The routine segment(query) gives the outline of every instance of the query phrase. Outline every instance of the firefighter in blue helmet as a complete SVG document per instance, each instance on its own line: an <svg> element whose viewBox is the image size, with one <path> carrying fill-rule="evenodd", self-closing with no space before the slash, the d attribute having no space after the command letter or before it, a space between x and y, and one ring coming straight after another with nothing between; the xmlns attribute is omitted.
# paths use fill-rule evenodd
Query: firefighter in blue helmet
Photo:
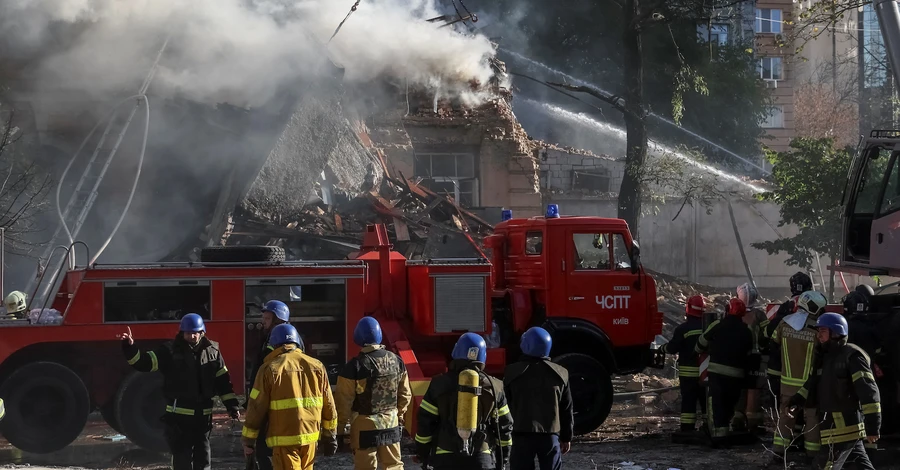
<svg viewBox="0 0 900 470"><path fill-rule="evenodd" d="M562 455L569 451L572 439L574 422L573 405L569 382L568 372L565 368L550 361L552 342L550 334L544 328L532 327L522 335L520 345L523 355L518 362L510 365L505 369L504 386L514 424L513 434L514 440L510 458L511 470L532 470L536 456L541 470L558 470L562 468Z"/></svg>
<svg viewBox="0 0 900 470"><path fill-rule="evenodd" d="M513 421L500 380L487 375L482 371L486 360L486 344L482 337L474 333L465 333L459 339L452 350L449 371L432 379L420 405L418 413L418 431L415 437L417 458L425 465L431 465L435 470L450 469L492 470L504 467L508 461L512 437Z"/></svg>
<svg viewBox="0 0 900 470"><path fill-rule="evenodd" d="M382 344L382 333L380 325L374 317L366 316L360 320L354 330L354 343L362 348L359 354L348 362L339 375L335 392L338 420L338 435L349 434L355 470L376 470L379 464L386 470L403 470L400 444L405 414L412 400L412 394L405 365L400 357L386 349Z"/></svg>
<svg viewBox="0 0 900 470"><path fill-rule="evenodd" d="M880 393L871 369L870 358L861 348L847 342L849 327L845 318L835 313L824 313L816 320L817 336L817 373L811 374L803 387L789 399L789 414L799 415L807 402L815 404L820 423L821 448L818 460L826 469L839 470L847 463L855 462L855 468L874 469L864 448L863 440L874 443L879 439L881 420Z"/></svg>
<svg viewBox="0 0 900 470"><path fill-rule="evenodd" d="M213 397L219 396L233 419L240 419L239 406L228 371L217 343L208 339L203 318L193 312L182 317L178 335L151 351L143 351L135 345L130 326L127 332L116 336L122 341L122 349L129 364L135 369L142 372L160 371L164 379L163 392L167 402L164 418L166 439L171 453L174 470L205 470L210 468L211 462L209 438L212 426Z"/></svg>
<svg viewBox="0 0 900 470"><path fill-rule="evenodd" d="M290 322L290 312L288 307L284 302L277 300L268 300L262 310L262 320L263 328L261 336L261 345L250 379L251 383L256 378L257 374L267 355L273 351L274 347L270 343L269 338L273 327ZM254 454L260 470L272 470L272 451L266 444L266 422L264 420L257 441ZM243 409L247 409L249 398L243 405Z"/></svg>

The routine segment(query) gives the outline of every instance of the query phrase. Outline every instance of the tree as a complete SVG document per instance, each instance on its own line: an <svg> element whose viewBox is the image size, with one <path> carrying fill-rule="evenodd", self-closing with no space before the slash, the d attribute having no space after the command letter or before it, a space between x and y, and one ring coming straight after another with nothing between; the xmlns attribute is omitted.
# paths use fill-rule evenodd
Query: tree
<svg viewBox="0 0 900 470"><path fill-rule="evenodd" d="M670 119L699 134L709 136L719 144L739 153L754 154L758 153L759 124L764 117L769 103L767 90L759 86L752 55L745 52L749 45L722 46L698 39L698 26L715 22L728 22L739 16L746 0L577 0L558 2L501 0L482 7L501 20L502 28L490 34L502 36L503 47L526 53L532 58L605 89L605 95L620 105L614 107L623 119L626 130L626 172L619 194L619 215L635 230L647 195L643 182L649 178L640 174L646 169L649 132L692 146L701 145L699 141L691 140L648 117L650 111ZM721 164L723 156L710 155L711 159Z"/></svg>
<svg viewBox="0 0 900 470"><path fill-rule="evenodd" d="M809 270L817 266L816 253L823 255L833 264L840 254L841 232L841 202L846 176L854 154L851 147L838 148L833 138L796 138L790 144L791 150L784 152L767 152L767 158L773 165L772 176L775 189L756 196L761 200L775 203L780 206L779 228L792 223L800 229L796 236L750 244L755 248L764 250L770 254L785 253L789 255L787 264ZM830 278L828 295L833 298L834 288L834 272Z"/></svg>
<svg viewBox="0 0 900 470"><path fill-rule="evenodd" d="M40 169L32 158L34 149L31 140L23 138L22 130L15 125L15 110L9 107L0 107L0 226L5 230L5 248L14 254L27 255L39 244L29 237L40 230L37 223L37 216L47 208L49 204L47 198L52 182L50 175Z"/></svg>

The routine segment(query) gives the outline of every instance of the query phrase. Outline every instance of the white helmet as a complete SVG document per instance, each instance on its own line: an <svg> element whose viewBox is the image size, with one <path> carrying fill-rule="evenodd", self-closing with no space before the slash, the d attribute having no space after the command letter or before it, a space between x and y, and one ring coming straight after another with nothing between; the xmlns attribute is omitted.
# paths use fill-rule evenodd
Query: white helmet
<svg viewBox="0 0 900 470"><path fill-rule="evenodd" d="M6 298L4 302L7 310L7 314L13 314L18 313L26 309L26 295L19 291L12 291Z"/></svg>
<svg viewBox="0 0 900 470"><path fill-rule="evenodd" d="M736 292L739 299L743 301L745 305L749 308L754 306L759 297L758 290L753 286L748 283L744 283L737 287Z"/></svg>
<svg viewBox="0 0 900 470"><path fill-rule="evenodd" d="M796 304L798 308L804 310L812 315L816 316L824 312L824 310L827 304L827 300L824 295L819 292L810 290L802 293L799 297Z"/></svg>

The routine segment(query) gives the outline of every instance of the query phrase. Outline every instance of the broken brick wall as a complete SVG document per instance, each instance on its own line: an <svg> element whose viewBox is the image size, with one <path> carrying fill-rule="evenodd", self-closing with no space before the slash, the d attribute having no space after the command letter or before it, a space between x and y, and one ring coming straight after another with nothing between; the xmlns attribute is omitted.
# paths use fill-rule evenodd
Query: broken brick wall
<svg viewBox="0 0 900 470"><path fill-rule="evenodd" d="M540 164L541 188L547 190L555 192L567 192L572 191L588 194L598 195L603 194L617 194L624 174L624 161L605 156L596 155L582 150L568 149L550 145L544 145L536 149L537 160Z"/></svg>
<svg viewBox="0 0 900 470"><path fill-rule="evenodd" d="M384 155L387 168L397 176L424 178L424 184L437 192L458 196L462 206L504 208L513 209L518 217L542 214L537 162L533 155L533 144L511 112L507 97L498 97L474 109L439 99L436 113L434 97L412 94L408 96L404 93L398 93L394 102L366 118L367 134L373 145Z"/></svg>

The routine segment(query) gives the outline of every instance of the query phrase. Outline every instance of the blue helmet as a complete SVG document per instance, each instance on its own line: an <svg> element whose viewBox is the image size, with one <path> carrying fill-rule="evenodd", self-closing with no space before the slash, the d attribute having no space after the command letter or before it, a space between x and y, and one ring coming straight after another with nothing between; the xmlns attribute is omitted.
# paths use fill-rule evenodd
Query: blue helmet
<svg viewBox="0 0 900 470"><path fill-rule="evenodd" d="M278 347L285 344L292 343L296 344L298 346L302 346L302 341L298 332L294 326L288 323L281 324L274 327L269 337L269 346Z"/></svg>
<svg viewBox="0 0 900 470"><path fill-rule="evenodd" d="M451 354L453 359L468 360L484 363L486 360L486 345L485 341L480 335L470 332L462 335L455 345Z"/></svg>
<svg viewBox="0 0 900 470"><path fill-rule="evenodd" d="M380 344L382 340L382 331L379 322L371 316L364 316L357 324L354 330L353 338L356 345L361 347L370 344Z"/></svg>
<svg viewBox="0 0 900 470"><path fill-rule="evenodd" d="M816 325L818 327L824 327L829 329L834 334L847 337L849 329L848 324L845 318L837 313L825 313L819 316Z"/></svg>
<svg viewBox="0 0 900 470"><path fill-rule="evenodd" d="M552 344L551 335L544 329L540 327L532 327L523 334L520 341L520 347L523 353L529 356L540 357L549 357Z"/></svg>
<svg viewBox="0 0 900 470"><path fill-rule="evenodd" d="M190 313L183 316L180 323L180 332L205 332L205 325L203 320L201 316L195 313Z"/></svg>
<svg viewBox="0 0 900 470"><path fill-rule="evenodd" d="M276 318L284 322L288 322L290 317L290 312L288 306L284 302L277 300L269 300L264 306L262 310L264 312L270 312L274 314Z"/></svg>

